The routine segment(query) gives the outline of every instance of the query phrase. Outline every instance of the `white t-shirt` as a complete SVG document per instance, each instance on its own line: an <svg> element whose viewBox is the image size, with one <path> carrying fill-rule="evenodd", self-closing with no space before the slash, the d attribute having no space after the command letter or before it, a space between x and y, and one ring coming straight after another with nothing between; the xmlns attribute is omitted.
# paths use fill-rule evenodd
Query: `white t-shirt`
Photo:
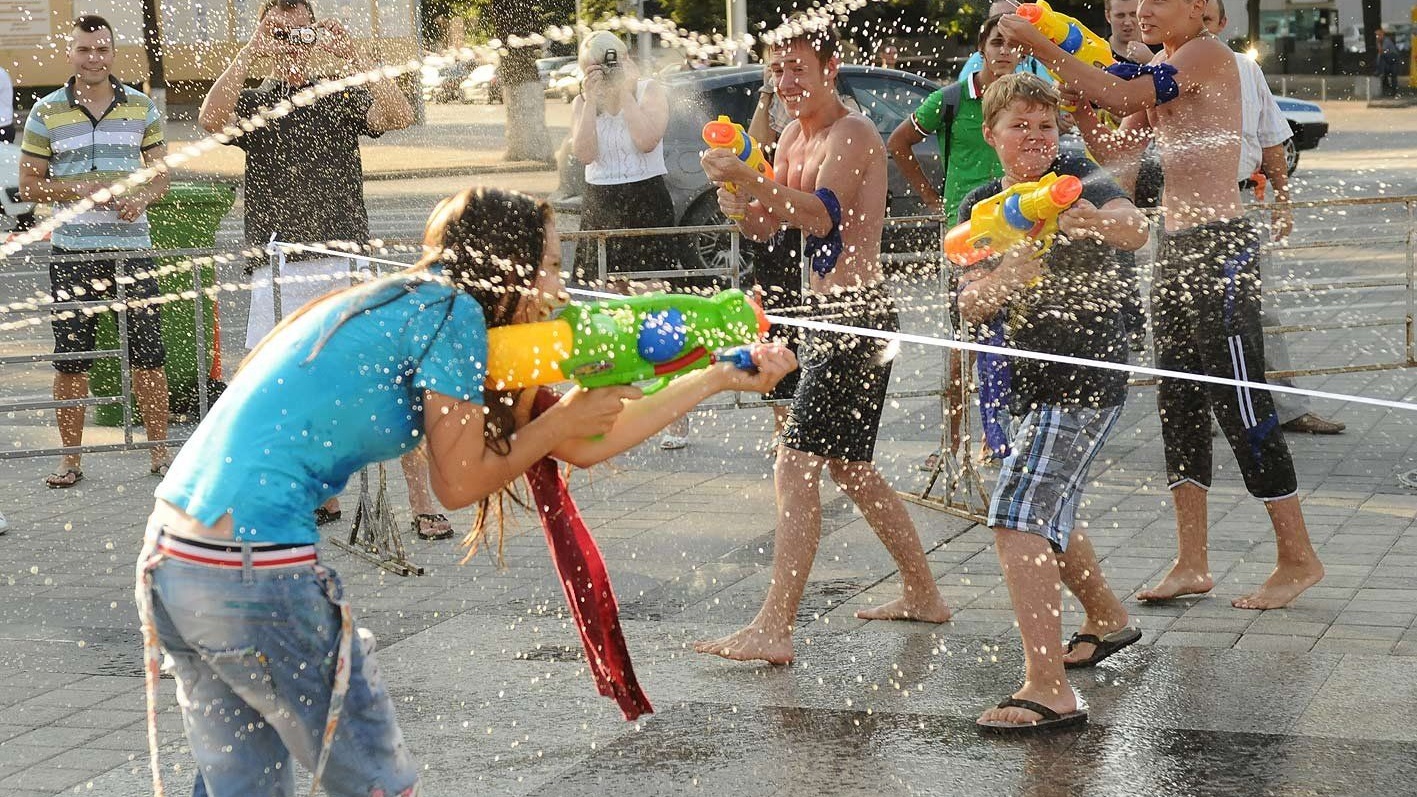
<svg viewBox="0 0 1417 797"><path fill-rule="evenodd" d="M1238 182L1247 179L1259 169L1264 148L1280 144L1289 139L1292 133L1277 104L1257 63L1244 54L1234 53L1239 72L1242 112L1242 144L1239 165Z"/></svg>
<svg viewBox="0 0 1417 797"><path fill-rule="evenodd" d="M14 94L12 81L8 73L4 68L0 66L0 128L8 127L14 123Z"/></svg>
<svg viewBox="0 0 1417 797"><path fill-rule="evenodd" d="M596 117L597 139L597 159L585 165L585 178L588 184L601 185L628 184L667 174L662 138L650 152L643 152L634 142L622 113L612 114L599 113ZM641 79L636 88L636 100L642 100L650 83L649 79ZM587 104L583 113L597 113L594 106Z"/></svg>

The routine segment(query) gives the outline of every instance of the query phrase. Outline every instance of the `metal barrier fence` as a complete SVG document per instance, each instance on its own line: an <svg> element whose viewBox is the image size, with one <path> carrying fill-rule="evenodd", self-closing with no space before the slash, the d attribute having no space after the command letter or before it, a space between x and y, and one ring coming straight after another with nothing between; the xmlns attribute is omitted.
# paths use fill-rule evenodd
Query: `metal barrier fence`
<svg viewBox="0 0 1417 797"><path fill-rule="evenodd" d="M1384 370L1417 366L1417 276L1414 252L1417 236L1414 214L1417 195L1295 202L1288 205L1292 211L1346 214L1360 209L1399 207L1398 232L1312 239L1297 238L1267 247L1270 256L1293 256L1356 247L1402 246L1405 264L1401 272L1375 274L1356 279L1309 279L1286 282L1266 289L1269 294L1299 293L1312 294L1364 290L1400 289L1406 294L1403 317L1270 327L1267 331L1277 334L1324 331L1348 331L1402 325L1402 355L1399 359L1269 372L1271 378ZM0 357L0 366L113 356L120 357L121 387L120 396L59 401L0 401L0 413L123 403L123 444L0 450L0 459L139 449L158 444L133 440L132 379L128 362L128 333L125 314L118 314L119 349L77 354L17 354ZM734 287L740 286L745 245L735 225L566 232L561 236L569 247L584 239L596 242L596 274L601 284L618 275L609 267L607 243L618 238L653 236L726 236L727 264L701 268L640 272L629 276L639 279L716 278ZM218 259L233 253L227 249L188 249L64 256L70 260L157 258L187 258L184 263L159 269L191 272L191 290L176 298L213 297L231 285L205 285L196 259ZM919 264L918 275L934 278L937 306L944 307L953 273L937 251L884 252L882 262ZM114 301L42 302L30 308L14 305L0 309L0 318L61 312L106 312L126 306L126 283L119 279ZM886 228L915 227L935 241L949 229L950 220L938 215L888 218ZM416 259L420 244L413 239L388 242L371 264L381 259ZM970 467L967 461L937 469L919 498L926 501L941 474L949 484L967 477ZM198 373L209 367L203 335L206 317L203 302L194 301ZM893 391L889 398L945 397L949 385L943 368L939 388ZM732 402L705 403L704 410L762 407L785 402L746 400L736 395ZM204 380L198 379L199 417L204 416L210 400ZM275 280L272 290L276 318L281 318L281 280ZM26 257L31 264L48 266L48 256ZM951 451L947 422L941 450ZM803 263L801 285L806 287L811 270ZM278 265L280 246L272 250L272 263ZM959 327L957 323L946 321L947 335ZM174 436L167 443L179 444L186 438ZM327 251L331 255L351 256L347 252ZM1263 212L1274 205L1255 206ZM910 302L902 302L902 309L910 310Z"/></svg>
<svg viewBox="0 0 1417 797"><path fill-rule="evenodd" d="M130 346L127 313L121 311L128 307L128 288L135 278L146 274L114 279L112 300L14 302L0 309L0 319L38 315L114 313L119 348L70 353L37 353L0 356L0 366L79 360L92 361L108 357L118 357L120 390L117 395L60 400L0 402L0 412L11 413L77 407L121 405L123 443L115 444L0 449L0 459L92 453L142 449L182 443L186 437L175 437L162 441L134 441L133 390L129 358ZM64 253L61 258L66 264L113 260L116 274L125 274L131 261L153 262L157 259L182 258L192 277L191 290L166 299L193 300L197 378L196 385L199 416L204 416L210 402L206 380L199 377L208 371L211 361L207 358L205 332L206 314L205 302L196 299L216 289L203 284L201 270L203 259L219 257L227 252L214 248L172 250L109 251L91 254ZM39 256L26 256L25 262L44 265L38 272L46 272L54 257L50 252ZM162 266L153 268L153 276L182 271L182 266ZM11 272L7 275L12 277L25 272Z"/></svg>

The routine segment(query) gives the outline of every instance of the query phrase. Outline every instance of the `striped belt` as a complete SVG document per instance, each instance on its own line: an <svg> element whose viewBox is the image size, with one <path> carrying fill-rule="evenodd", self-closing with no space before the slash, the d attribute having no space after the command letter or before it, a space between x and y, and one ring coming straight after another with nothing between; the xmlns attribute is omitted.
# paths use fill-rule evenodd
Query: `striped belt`
<svg viewBox="0 0 1417 797"><path fill-rule="evenodd" d="M241 568L248 565L253 568L272 568L312 565L318 562L316 545L310 544L239 544L231 545L201 541L175 536L164 530L157 540L157 550L165 556L181 561L215 567Z"/></svg>

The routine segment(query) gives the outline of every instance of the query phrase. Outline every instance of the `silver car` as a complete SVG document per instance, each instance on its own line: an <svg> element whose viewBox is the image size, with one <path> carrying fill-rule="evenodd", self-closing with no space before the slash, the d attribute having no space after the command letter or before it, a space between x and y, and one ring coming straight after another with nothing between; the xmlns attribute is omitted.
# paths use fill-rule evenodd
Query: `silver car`
<svg viewBox="0 0 1417 797"><path fill-rule="evenodd" d="M752 117L762 80L762 66L720 67L672 73L662 78L670 100L670 118L664 141L667 180L678 223L682 226L727 224L698 159L705 146L701 138L703 125L723 114L746 126ZM852 99L875 124L883 141L939 85L928 79L911 73L874 67L844 65L839 72L838 89L843 98ZM552 199L558 210L578 214L584 183L584 168L571 153L568 141L559 151L560 184ZM690 269L728 266L729 249L725 234L695 235L691 248L697 261L684 264ZM920 215L925 208L892 162L888 179L888 216ZM884 249L909 252L921 251L922 240L938 246L937 230L889 229ZM916 146L915 153L929 179L937 183L941 178L938 150L933 136ZM739 269L751 266L742 262Z"/></svg>

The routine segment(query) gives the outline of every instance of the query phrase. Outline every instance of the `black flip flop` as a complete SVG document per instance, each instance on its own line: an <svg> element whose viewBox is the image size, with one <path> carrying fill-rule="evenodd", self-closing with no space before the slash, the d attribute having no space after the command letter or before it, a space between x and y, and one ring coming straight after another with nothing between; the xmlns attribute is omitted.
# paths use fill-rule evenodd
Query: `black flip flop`
<svg viewBox="0 0 1417 797"><path fill-rule="evenodd" d="M342 511L332 511L325 509L323 506L315 508L314 513L315 522L317 526L321 526L338 521L342 516Z"/></svg>
<svg viewBox="0 0 1417 797"><path fill-rule="evenodd" d="M1074 669L1092 667L1116 653L1140 640L1142 633L1137 627L1128 626L1101 637L1091 634L1074 633L1066 645L1066 650L1070 653L1078 643L1086 643L1094 645L1094 652L1086 659L1074 662L1065 662L1065 668Z"/></svg>
<svg viewBox="0 0 1417 797"><path fill-rule="evenodd" d="M1085 725L1088 720L1087 712L1080 709L1063 715L1043 704L1028 700L1010 697L1000 702L997 707L1002 708L1017 707L1037 713L1042 719L1036 722L1017 724L994 722L977 721L976 726L982 733L999 734L1028 734L1065 729Z"/></svg>

